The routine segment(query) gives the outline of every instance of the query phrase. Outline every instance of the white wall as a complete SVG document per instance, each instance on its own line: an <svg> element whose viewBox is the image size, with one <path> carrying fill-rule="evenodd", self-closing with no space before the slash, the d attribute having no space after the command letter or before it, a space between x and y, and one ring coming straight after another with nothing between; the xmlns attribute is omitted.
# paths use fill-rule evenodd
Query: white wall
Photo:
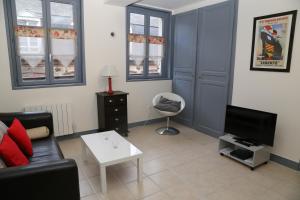
<svg viewBox="0 0 300 200"><path fill-rule="evenodd" d="M87 85L85 86L48 88L40 89L12 90L10 73L9 60L3 8L3 1L0 1L0 104L0 112L21 111L25 105L35 105L56 103L63 102L71 102L73 106L74 119L76 131L84 131L98 128L97 119L96 97L95 92L102 91L107 87L106 80L100 78L100 74L101 68L106 65L114 65L118 67L119 76L113 79L113 89L126 91L130 93L128 102L129 122L135 122L160 117L154 111L150 109L153 96L160 92L171 91L171 81L126 82L126 63L126 54L125 17L125 8L107 5L103 4L103 0L83 0L84 4L84 24L86 64L86 71ZM116 34L115 39L109 36L113 30Z"/></svg>
<svg viewBox="0 0 300 200"><path fill-rule="evenodd" d="M299 91L300 81L300 70L299 66L300 62L300 20L299 16L300 6L300 0L240 0L239 4L239 8L237 36L236 57L233 94L233 104L273 112L278 113L277 127L274 147L272 153L292 160L298 162L300 158L300 95ZM291 73L266 72L250 71L249 69L251 50L253 18L260 16L288 11L298 9L298 18L297 18L291 69Z"/></svg>
<svg viewBox="0 0 300 200"><path fill-rule="evenodd" d="M84 0L85 26L85 39L87 82L87 86L25 90L12 90L11 85L5 27L2 0L0 3L0 111L17 111L30 104L44 104L56 102L72 102L74 107L75 122L77 127L77 131L83 131L97 128L97 117L95 92L104 90L107 83L98 76L103 65L112 64L118 66L120 76L114 80L114 88L130 92L129 99L129 122L135 122L157 117L153 112L149 113L149 106L154 95L160 91L171 91L171 81L164 81L129 83L125 81L125 8L103 5L102 1ZM237 47L233 94L233 104L246 107L278 113L278 121L274 148L273 153L298 162L300 158L300 123L299 119L300 107L300 95L299 91L300 79L300 29L299 11L296 26L293 55L290 73L261 72L249 71L251 49L253 18L259 16L292 10L300 9L300 0L240 0L239 7L237 38ZM173 13L178 13L194 9L225 0L205 1L176 10ZM116 31L116 36L113 40L108 34L112 31Z"/></svg>

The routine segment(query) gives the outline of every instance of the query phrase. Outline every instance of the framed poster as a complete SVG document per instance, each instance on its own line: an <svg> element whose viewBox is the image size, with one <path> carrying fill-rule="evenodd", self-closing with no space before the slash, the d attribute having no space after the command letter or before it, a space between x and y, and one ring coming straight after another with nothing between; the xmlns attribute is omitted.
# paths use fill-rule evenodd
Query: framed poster
<svg viewBox="0 0 300 200"><path fill-rule="evenodd" d="M250 70L269 71L285 72L289 72L290 68L293 45L295 27L297 12L297 10L287 12L264 16L254 18L252 45L251 61Z"/></svg>

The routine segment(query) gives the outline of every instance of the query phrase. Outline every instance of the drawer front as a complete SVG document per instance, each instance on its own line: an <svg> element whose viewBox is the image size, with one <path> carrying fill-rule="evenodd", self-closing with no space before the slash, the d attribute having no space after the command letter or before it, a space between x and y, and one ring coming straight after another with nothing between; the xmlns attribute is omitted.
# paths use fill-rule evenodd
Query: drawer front
<svg viewBox="0 0 300 200"><path fill-rule="evenodd" d="M108 108L107 109L108 113L106 114L109 116L124 115L128 114L127 113L127 109L126 106L112 106Z"/></svg>
<svg viewBox="0 0 300 200"><path fill-rule="evenodd" d="M117 95L119 96L115 96L114 99L116 104L119 105L126 105L127 103L127 96L125 95Z"/></svg>
<svg viewBox="0 0 300 200"><path fill-rule="evenodd" d="M110 130L114 130L118 132L123 132L127 130L127 117L124 115L118 115L114 116L110 116L110 117L108 121L108 127Z"/></svg>
<svg viewBox="0 0 300 200"><path fill-rule="evenodd" d="M107 96L109 97L105 97L104 100L105 106L111 106L115 105L115 101L113 96Z"/></svg>
<svg viewBox="0 0 300 200"><path fill-rule="evenodd" d="M124 124L126 121L125 116L117 115L113 116L111 116L110 121L111 124L117 124L115 125L120 124Z"/></svg>
<svg viewBox="0 0 300 200"><path fill-rule="evenodd" d="M127 103L127 96L125 95L119 95L115 96L109 96L105 97L105 105L107 106L122 105L126 105Z"/></svg>

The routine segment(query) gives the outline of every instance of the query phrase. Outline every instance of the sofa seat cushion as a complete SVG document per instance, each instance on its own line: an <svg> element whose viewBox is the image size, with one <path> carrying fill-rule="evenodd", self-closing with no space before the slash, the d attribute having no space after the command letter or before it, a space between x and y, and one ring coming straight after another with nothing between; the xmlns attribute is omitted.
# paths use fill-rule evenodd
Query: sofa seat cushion
<svg viewBox="0 0 300 200"><path fill-rule="evenodd" d="M38 140L36 140L32 141L33 149L33 155L30 159L29 157L30 164L41 163L51 161L63 160L63 156L59 147L56 141L53 137L49 137L49 138Z"/></svg>

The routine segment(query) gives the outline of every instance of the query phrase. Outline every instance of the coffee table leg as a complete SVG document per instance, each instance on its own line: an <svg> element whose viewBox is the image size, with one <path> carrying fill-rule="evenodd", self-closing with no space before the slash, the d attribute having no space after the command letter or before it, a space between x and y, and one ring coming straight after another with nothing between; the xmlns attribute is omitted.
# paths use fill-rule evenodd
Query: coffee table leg
<svg viewBox="0 0 300 200"><path fill-rule="evenodd" d="M101 189L102 193L106 193L107 192L106 177L106 167L104 166L100 166L100 179Z"/></svg>
<svg viewBox="0 0 300 200"><path fill-rule="evenodd" d="M81 143L82 153L82 157L83 161L86 161L87 159L86 145L85 144L82 140Z"/></svg>
<svg viewBox="0 0 300 200"><path fill-rule="evenodd" d="M142 181L143 166L143 159L142 158L138 158L137 161L137 173L139 183L141 181Z"/></svg>

